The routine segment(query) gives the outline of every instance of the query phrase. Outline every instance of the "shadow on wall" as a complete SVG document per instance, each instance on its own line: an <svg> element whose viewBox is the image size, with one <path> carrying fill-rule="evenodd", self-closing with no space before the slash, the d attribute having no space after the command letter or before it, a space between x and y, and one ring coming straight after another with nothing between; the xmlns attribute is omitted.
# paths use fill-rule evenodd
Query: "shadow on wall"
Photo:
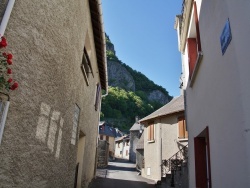
<svg viewBox="0 0 250 188"><path fill-rule="evenodd" d="M92 181L89 187L92 188L110 188L114 187L125 188L131 187L140 188L155 188L155 185L146 183L146 182L135 181L127 180L113 179L97 177L93 182Z"/></svg>
<svg viewBox="0 0 250 188"><path fill-rule="evenodd" d="M61 146L62 134L62 130L64 121L62 117L60 112L53 110L52 110L50 106L44 103L41 103L40 111L40 115L38 120L36 132L36 138L41 141L45 144L47 144L47 146L51 152L52 153L54 153L56 158L59 158L60 154Z"/></svg>

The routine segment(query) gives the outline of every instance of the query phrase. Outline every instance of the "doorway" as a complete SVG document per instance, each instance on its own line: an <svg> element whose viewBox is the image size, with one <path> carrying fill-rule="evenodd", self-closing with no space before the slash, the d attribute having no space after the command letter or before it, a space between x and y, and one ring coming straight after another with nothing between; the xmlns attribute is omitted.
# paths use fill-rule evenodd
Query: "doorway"
<svg viewBox="0 0 250 188"><path fill-rule="evenodd" d="M211 175L210 158L210 154L209 135L209 131L207 126L198 136L194 138L194 142L195 158L195 171L196 183L196 187L203 188L210 188L212 187L211 182Z"/></svg>
<svg viewBox="0 0 250 188"><path fill-rule="evenodd" d="M77 152L77 160L76 164L75 179L75 184L74 188L80 188L81 186L82 178L83 162L84 155L85 141L85 134L80 130L78 143Z"/></svg>

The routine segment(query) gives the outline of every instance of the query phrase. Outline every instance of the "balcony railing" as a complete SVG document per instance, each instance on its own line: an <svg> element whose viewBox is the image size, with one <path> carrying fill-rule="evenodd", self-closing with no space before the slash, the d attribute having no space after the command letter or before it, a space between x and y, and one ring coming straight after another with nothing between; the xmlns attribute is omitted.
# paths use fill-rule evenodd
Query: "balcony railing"
<svg viewBox="0 0 250 188"><path fill-rule="evenodd" d="M162 174L164 178L167 175L165 174L170 174L170 172L172 173L174 171L181 170L181 168L184 163L186 164L188 159L188 145L185 146L171 157L168 159L166 159L162 160Z"/></svg>

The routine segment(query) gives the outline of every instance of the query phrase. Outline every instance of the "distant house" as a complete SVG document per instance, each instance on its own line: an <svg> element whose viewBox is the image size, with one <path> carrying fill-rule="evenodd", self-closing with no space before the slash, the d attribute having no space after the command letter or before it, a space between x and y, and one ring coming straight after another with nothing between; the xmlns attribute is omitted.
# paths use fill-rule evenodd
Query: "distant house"
<svg viewBox="0 0 250 188"><path fill-rule="evenodd" d="M142 134L143 128L143 126L139 123L139 119L137 116L135 119L135 122L133 126L131 127L130 132L130 143L129 156L129 160L132 162L136 163L136 150L137 144Z"/></svg>
<svg viewBox="0 0 250 188"><path fill-rule="evenodd" d="M172 179L176 171L177 167L180 167L181 163L186 163L186 156L187 152L186 147L188 139L188 135L186 130L184 112L184 98L182 95L173 99L167 104L161 108L154 112L148 116L140 120L140 123L145 126L144 131L144 167L141 171L142 176L156 181L160 180L168 174L172 174ZM178 162L178 166L174 166L172 162ZM138 147L138 149L143 149L143 147ZM178 154L178 158L172 156L177 156ZM174 184L176 182L170 182Z"/></svg>
<svg viewBox="0 0 250 188"><path fill-rule="evenodd" d="M129 153L130 143L130 139L129 135L125 135L125 136L120 137L115 140L115 157L119 158L128 159L129 159Z"/></svg>
<svg viewBox="0 0 250 188"><path fill-rule="evenodd" d="M120 137L122 136L122 132L120 131L116 128L115 128L108 126L106 122L100 122L99 125L99 139L102 140L106 140L108 142L109 146L109 157L112 159L114 159L115 155L114 157L115 151L115 139L116 137Z"/></svg>

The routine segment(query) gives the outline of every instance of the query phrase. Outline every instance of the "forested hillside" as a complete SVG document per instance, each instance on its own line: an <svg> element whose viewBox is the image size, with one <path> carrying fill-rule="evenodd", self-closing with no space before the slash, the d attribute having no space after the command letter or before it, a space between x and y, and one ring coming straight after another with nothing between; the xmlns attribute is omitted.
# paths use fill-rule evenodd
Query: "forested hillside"
<svg viewBox="0 0 250 188"><path fill-rule="evenodd" d="M106 35L107 56L109 77L109 94L102 99L101 120L104 120L110 124L111 126L118 127L123 130L129 130L135 121L135 116L142 118L146 116L159 108L171 100L172 98L164 88L156 84L152 81L147 78L144 74L133 69L124 63L116 57L114 46L111 42L108 36Z"/></svg>

